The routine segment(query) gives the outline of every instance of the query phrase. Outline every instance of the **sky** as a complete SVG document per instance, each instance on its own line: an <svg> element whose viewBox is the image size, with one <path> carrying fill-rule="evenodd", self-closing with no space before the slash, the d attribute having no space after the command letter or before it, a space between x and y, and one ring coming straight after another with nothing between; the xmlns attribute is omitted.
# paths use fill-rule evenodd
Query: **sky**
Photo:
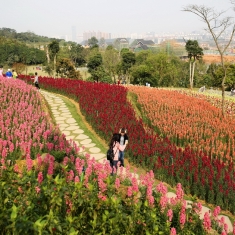
<svg viewBox="0 0 235 235"><path fill-rule="evenodd" d="M1 4L0 23L0 28L4 27L14 29L18 32L25 32L30 31L36 34L49 37L67 35L72 35L72 27L76 28L76 33L81 36L84 31L99 31L114 34L124 34L153 32L158 33L168 32L172 33L177 32L190 32L203 30L205 26L196 15L187 12L183 12L182 8L190 4L204 5L210 7L214 7L215 10L226 10L232 7L230 0L0 0ZM226 15L235 16L235 12L229 9Z"/></svg>

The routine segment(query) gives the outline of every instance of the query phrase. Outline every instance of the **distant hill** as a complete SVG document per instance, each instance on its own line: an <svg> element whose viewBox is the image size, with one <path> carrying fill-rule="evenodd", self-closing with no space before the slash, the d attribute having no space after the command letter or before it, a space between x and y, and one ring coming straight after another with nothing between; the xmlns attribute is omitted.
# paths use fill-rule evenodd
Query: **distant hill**
<svg viewBox="0 0 235 235"><path fill-rule="evenodd" d="M64 41L63 39L49 38L50 37L36 35L35 33L31 32L25 32L17 33L16 30L8 28L0 28L0 37L5 37L11 39L15 39L22 42L26 43L27 45L32 44L45 44L49 43L53 40L55 40L59 42Z"/></svg>

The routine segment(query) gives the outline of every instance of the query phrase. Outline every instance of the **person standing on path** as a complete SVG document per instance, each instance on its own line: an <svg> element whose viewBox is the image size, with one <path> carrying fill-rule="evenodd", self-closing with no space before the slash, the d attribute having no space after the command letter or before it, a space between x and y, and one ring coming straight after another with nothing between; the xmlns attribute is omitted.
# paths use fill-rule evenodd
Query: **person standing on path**
<svg viewBox="0 0 235 235"><path fill-rule="evenodd" d="M13 70L12 71L13 77L15 80L18 76L17 72Z"/></svg>
<svg viewBox="0 0 235 235"><path fill-rule="evenodd" d="M125 148L128 143L128 141L127 130L125 128L121 128L119 132L119 142L121 146L124 146L125 144ZM120 166L123 166L124 168L124 149L123 151L119 151L119 156Z"/></svg>
<svg viewBox="0 0 235 235"><path fill-rule="evenodd" d="M35 77L30 79L34 79L34 83L35 87L39 90L40 89L39 84L38 75L36 71L35 73Z"/></svg>
<svg viewBox="0 0 235 235"><path fill-rule="evenodd" d="M110 165L112 169L112 171L111 175L115 174L113 173L116 172L117 172L119 157L119 155L120 151L124 151L124 150L126 146L127 145L120 145L119 140L120 138L118 133L114 133L109 146L111 148L113 148L114 158L111 162L110 160Z"/></svg>
<svg viewBox="0 0 235 235"><path fill-rule="evenodd" d="M8 69L8 70L5 75L6 75L7 78L12 78L12 73L10 69Z"/></svg>
<svg viewBox="0 0 235 235"><path fill-rule="evenodd" d="M0 78L4 77L3 76L3 69L1 65L0 66Z"/></svg>

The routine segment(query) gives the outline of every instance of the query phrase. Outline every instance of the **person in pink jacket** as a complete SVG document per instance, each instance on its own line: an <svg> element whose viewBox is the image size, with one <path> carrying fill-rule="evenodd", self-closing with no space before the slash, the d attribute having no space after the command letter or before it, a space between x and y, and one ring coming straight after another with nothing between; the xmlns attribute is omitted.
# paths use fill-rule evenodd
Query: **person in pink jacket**
<svg viewBox="0 0 235 235"><path fill-rule="evenodd" d="M113 147L114 157L113 161L110 161L110 165L112 169L112 176L114 172L114 167L116 170L117 172L118 165L119 155L119 151L124 151L124 150L126 146L126 144L124 145L120 145L119 141L120 139L120 137L118 133L114 133L109 146L110 148Z"/></svg>

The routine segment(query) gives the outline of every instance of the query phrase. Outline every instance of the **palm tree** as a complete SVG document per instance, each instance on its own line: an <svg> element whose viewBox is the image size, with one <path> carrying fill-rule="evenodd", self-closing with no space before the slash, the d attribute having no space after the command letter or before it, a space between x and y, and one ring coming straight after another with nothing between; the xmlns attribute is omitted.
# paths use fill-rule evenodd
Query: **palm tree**
<svg viewBox="0 0 235 235"><path fill-rule="evenodd" d="M60 49L59 46L59 42L54 40L54 41L51 42L48 46L49 51L52 58L54 57L54 70L53 68L54 72L54 76L55 78L56 63L56 57Z"/></svg>
<svg viewBox="0 0 235 235"><path fill-rule="evenodd" d="M185 47L187 52L188 52L189 63L190 69L190 89L194 88L193 87L193 83L195 67L196 60L198 60L202 58L203 53L203 49L199 46L198 41L194 40L188 40L186 43Z"/></svg>

